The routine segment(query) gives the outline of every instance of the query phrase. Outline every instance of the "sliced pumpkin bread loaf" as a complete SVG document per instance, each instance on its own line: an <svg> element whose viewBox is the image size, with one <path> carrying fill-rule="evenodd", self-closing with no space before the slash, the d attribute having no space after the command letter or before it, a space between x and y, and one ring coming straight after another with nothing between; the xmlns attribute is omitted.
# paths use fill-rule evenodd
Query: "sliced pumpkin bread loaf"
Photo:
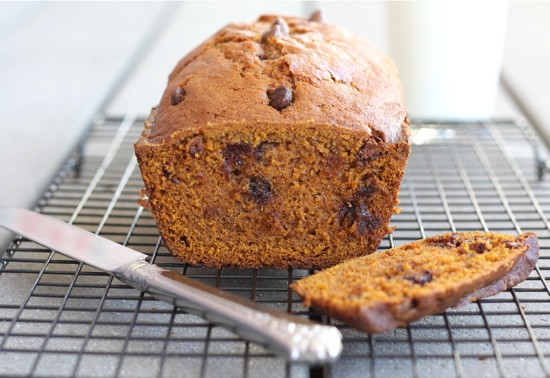
<svg viewBox="0 0 550 378"><path fill-rule="evenodd" d="M140 204L150 207L165 245L178 259L191 264L215 267L325 268L357 256L374 252L385 235L391 232L390 218L397 209L399 188L410 151L410 128L397 69L389 57L371 44L350 33L330 24L293 17L266 15L251 24L229 24L182 59L170 76L168 85L157 108L153 110L135 147L145 187Z"/></svg>

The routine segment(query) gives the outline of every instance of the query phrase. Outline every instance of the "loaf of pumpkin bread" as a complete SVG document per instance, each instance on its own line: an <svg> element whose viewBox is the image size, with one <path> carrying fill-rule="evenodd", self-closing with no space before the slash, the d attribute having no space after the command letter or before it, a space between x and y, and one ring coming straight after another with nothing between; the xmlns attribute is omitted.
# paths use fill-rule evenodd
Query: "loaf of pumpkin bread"
<svg viewBox="0 0 550 378"><path fill-rule="evenodd" d="M322 22L319 18L308 19L264 15L252 24L229 24L185 56L170 74L167 87L157 107L151 112L135 150L145 185L140 203L150 208L166 247L179 259L188 263L214 267L229 266L246 268L271 267L324 268L354 257L374 252L384 236L390 232L389 219L396 209L399 188L409 154L409 123L403 100L402 89L395 66L386 55L369 43L342 29Z"/></svg>

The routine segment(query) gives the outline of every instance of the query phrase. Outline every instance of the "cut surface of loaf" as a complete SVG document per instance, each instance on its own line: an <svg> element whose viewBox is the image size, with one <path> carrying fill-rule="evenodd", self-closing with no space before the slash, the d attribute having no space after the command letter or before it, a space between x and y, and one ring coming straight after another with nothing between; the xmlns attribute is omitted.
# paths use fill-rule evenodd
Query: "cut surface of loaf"
<svg viewBox="0 0 550 378"><path fill-rule="evenodd" d="M534 233L525 233L516 237L503 234L472 232L439 235L351 260L297 281L290 286L304 301L305 307L312 307L359 330L371 333L384 332L407 324L424 316L443 312L447 308L465 305L480 298L491 296L512 287L525 280L533 269L539 256L538 240Z"/></svg>
<svg viewBox="0 0 550 378"><path fill-rule="evenodd" d="M152 111L135 149L145 186L143 204L150 207L166 246L178 258L188 263L213 267L232 266L245 268L270 267L324 268L354 257L374 252L384 236L390 232L389 221L396 208L399 188L409 154L409 126L397 72L391 60L372 45L335 26L299 18L268 15L251 24L231 24L222 29L180 61L170 76L168 85L158 107Z"/></svg>

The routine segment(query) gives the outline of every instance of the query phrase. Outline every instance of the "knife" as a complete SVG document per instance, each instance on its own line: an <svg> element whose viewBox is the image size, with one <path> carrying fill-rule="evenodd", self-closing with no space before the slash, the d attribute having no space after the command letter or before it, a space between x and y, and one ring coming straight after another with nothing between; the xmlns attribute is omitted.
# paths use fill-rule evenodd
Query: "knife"
<svg viewBox="0 0 550 378"><path fill-rule="evenodd" d="M282 312L278 311L216 288L147 262L147 255L133 250L107 239L43 214L23 209L0 207L0 226L12 231L62 254L113 275L125 283L139 290L149 292L153 297L179 307L190 313L197 315L215 324L223 326L245 339L256 342L290 361L304 362L312 364L321 364L334 362L342 351L342 336L336 327L317 323Z"/></svg>

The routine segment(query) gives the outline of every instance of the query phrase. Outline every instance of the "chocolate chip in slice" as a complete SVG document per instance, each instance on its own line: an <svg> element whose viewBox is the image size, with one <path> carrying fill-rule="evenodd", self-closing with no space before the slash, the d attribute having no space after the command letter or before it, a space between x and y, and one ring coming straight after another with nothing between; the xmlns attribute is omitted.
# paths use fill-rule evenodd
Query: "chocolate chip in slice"
<svg viewBox="0 0 550 378"><path fill-rule="evenodd" d="M363 235L370 231L378 228L381 223L381 219L377 217L368 210L367 205L363 204L360 204L356 215L356 230L359 235Z"/></svg>
<svg viewBox="0 0 550 378"><path fill-rule="evenodd" d="M180 238L180 242L184 244L187 247L191 246L190 245L189 241L186 235L181 235Z"/></svg>
<svg viewBox="0 0 550 378"><path fill-rule="evenodd" d="M462 242L460 238L460 234L457 232L453 232L453 233L435 236L432 238L431 245L438 247L445 248L456 248L461 246Z"/></svg>
<svg viewBox="0 0 550 378"><path fill-rule="evenodd" d="M433 276L431 272L427 270L423 272L415 275L404 277L404 279L408 280L418 285L423 286L423 285L432 281Z"/></svg>
<svg viewBox="0 0 550 378"><path fill-rule="evenodd" d="M378 137L371 137L364 142L362 146L357 153L357 161L360 163L365 164L371 161L377 159L381 155L383 143Z"/></svg>
<svg viewBox="0 0 550 378"><path fill-rule="evenodd" d="M370 184L360 188L349 198L343 201L338 211L340 226L349 228L356 224L356 231L358 235L364 235L380 226L383 221L369 210L368 203L371 196L379 190L376 186Z"/></svg>
<svg viewBox="0 0 550 378"><path fill-rule="evenodd" d="M470 249L474 251L479 254L482 254L490 249L491 247L487 242L483 241L478 241L470 244Z"/></svg>
<svg viewBox="0 0 550 378"><path fill-rule="evenodd" d="M198 158L204 149L204 138L201 136L197 136L190 140L188 144L188 151L191 157L192 156Z"/></svg>
<svg viewBox="0 0 550 378"><path fill-rule="evenodd" d="M272 37L279 37L283 35L281 29L282 28L278 25L275 24L270 27L270 29L263 34L261 40L262 43L267 43L268 39Z"/></svg>
<svg viewBox="0 0 550 378"><path fill-rule="evenodd" d="M451 234L450 235L446 244L447 246L453 248L458 247L461 245L460 236L458 232L454 232Z"/></svg>
<svg viewBox="0 0 550 378"><path fill-rule="evenodd" d="M245 164L246 160L252 153L252 148L250 144L244 143L238 143L236 144L229 144L224 148L223 153L223 157L225 161L231 168L235 168L241 166Z"/></svg>
<svg viewBox="0 0 550 378"><path fill-rule="evenodd" d="M338 215L340 223L340 226L346 227L348 228L352 226L356 219L357 213L357 203L352 200L350 201L343 201L338 211Z"/></svg>
<svg viewBox="0 0 550 378"><path fill-rule="evenodd" d="M173 92L171 98L171 103L173 106L177 105L183 101L186 95L186 91L180 87L177 87Z"/></svg>
<svg viewBox="0 0 550 378"><path fill-rule="evenodd" d="M316 10L310 15L309 21L319 22L321 23L325 21L325 17L324 12L320 9Z"/></svg>
<svg viewBox="0 0 550 378"><path fill-rule="evenodd" d="M279 86L274 90L266 92L269 99L269 105L279 111L284 109L290 105L293 99L293 95L292 91L288 88L284 86Z"/></svg>
<svg viewBox="0 0 550 378"><path fill-rule="evenodd" d="M248 189L249 194L251 198L260 204L265 205L273 195L271 186L270 182L263 178L254 176L254 177L250 178Z"/></svg>
<svg viewBox="0 0 550 378"><path fill-rule="evenodd" d="M374 183L370 182L368 184L361 187L354 193L354 197L358 198L363 197L369 197L376 193L379 189Z"/></svg>

